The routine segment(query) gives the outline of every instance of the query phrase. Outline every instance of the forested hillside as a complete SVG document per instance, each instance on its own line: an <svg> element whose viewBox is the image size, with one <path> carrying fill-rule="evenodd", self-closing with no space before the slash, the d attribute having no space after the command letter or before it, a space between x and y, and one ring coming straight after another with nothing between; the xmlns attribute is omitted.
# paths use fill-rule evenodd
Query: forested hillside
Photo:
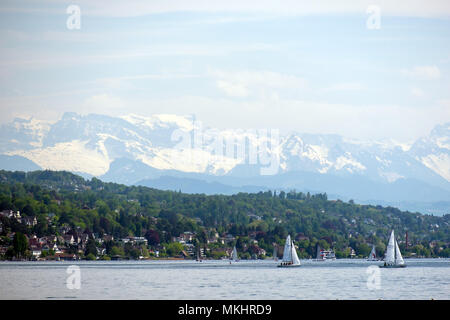
<svg viewBox="0 0 450 320"><path fill-rule="evenodd" d="M105 183L95 178L88 180L67 172L37 171L27 173L0 171L0 211L20 211L21 217L36 217L38 223L32 227L17 223L1 216L3 239L10 232L18 232L39 237L51 235L60 235L63 227L94 234L99 238L109 234L117 240L128 236L145 237L148 241L148 249L164 249L184 233L191 232L194 236L196 246L201 246L209 256L220 257L231 245L236 245L245 257L271 255L275 243L282 247L287 234L291 234L298 248L300 257L314 257L317 243L323 248L334 248L338 257L348 257L353 248L360 257L369 255L372 243L376 245L378 254L382 256L390 230L395 229L404 256L449 256L450 250L448 246L450 239L449 225L450 215L437 217L402 211L391 207L360 205L352 202L330 201L325 193L313 195L295 192L262 192L253 194L241 193L229 196L220 195L186 194L174 191L165 191L144 187ZM405 236L408 231L408 248L406 248Z"/></svg>

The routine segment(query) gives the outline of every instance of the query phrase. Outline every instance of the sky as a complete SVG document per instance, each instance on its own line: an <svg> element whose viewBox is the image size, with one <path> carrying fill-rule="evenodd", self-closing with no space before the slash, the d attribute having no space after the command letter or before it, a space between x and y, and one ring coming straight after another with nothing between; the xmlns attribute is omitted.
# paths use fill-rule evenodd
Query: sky
<svg viewBox="0 0 450 320"><path fill-rule="evenodd" d="M272 1L202 1L198 0L120 1L3 0L0 4L0 124L12 121L16 117L56 121L66 112L93 113L120 116L132 113L147 116L157 113L193 114L206 125L219 128L260 128L309 133L337 134L360 140L386 139L409 142L428 134L433 127L450 121L450 2L434 0L424 1L297 1L290 0ZM74 27L74 11L67 11L72 4L80 9L79 29Z"/></svg>

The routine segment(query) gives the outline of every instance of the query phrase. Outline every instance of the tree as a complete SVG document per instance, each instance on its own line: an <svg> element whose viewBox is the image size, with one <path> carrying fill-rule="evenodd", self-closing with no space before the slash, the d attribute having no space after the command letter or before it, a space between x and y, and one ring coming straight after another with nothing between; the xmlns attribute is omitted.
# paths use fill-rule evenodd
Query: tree
<svg viewBox="0 0 450 320"><path fill-rule="evenodd" d="M93 254L95 257L97 254L97 248L94 240L93 239L89 239L86 245L85 255L88 256L89 254Z"/></svg>
<svg viewBox="0 0 450 320"><path fill-rule="evenodd" d="M13 239L13 248L16 256L19 257L23 256L28 248L28 240L24 234L20 232L16 232Z"/></svg>
<svg viewBox="0 0 450 320"><path fill-rule="evenodd" d="M183 245L177 242L172 242L174 243L169 243L166 247L166 251L169 256L176 256L180 254L183 249Z"/></svg>
<svg viewBox="0 0 450 320"><path fill-rule="evenodd" d="M159 245L160 241L159 235L157 231L155 230L148 230L145 235L145 237L148 241L148 244L152 246L154 246Z"/></svg>
<svg viewBox="0 0 450 320"><path fill-rule="evenodd" d="M96 255L95 255L91 253L89 253L86 257L87 260L96 260Z"/></svg>
<svg viewBox="0 0 450 320"><path fill-rule="evenodd" d="M112 256L124 256L125 254L123 248L115 246L114 245L111 249L110 254Z"/></svg>

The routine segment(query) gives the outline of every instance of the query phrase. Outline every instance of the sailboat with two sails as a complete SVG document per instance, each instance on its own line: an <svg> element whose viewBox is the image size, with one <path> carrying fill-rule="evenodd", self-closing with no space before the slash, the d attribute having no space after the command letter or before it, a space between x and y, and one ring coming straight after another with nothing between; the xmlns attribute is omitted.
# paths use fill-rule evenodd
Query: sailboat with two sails
<svg viewBox="0 0 450 320"><path fill-rule="evenodd" d="M278 266L279 267L297 267L301 266L300 260L299 259L293 242L291 239L290 235L288 235L285 243L282 261L281 262Z"/></svg>
<svg viewBox="0 0 450 320"><path fill-rule="evenodd" d="M380 268L401 268L406 267L406 265L403 259L397 242L394 235L394 230L392 230L389 240L386 252L385 254L384 265L380 266Z"/></svg>

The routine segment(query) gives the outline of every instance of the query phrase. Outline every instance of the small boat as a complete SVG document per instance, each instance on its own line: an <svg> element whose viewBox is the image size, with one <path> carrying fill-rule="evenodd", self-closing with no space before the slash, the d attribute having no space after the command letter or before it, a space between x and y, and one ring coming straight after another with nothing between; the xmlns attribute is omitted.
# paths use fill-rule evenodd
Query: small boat
<svg viewBox="0 0 450 320"><path fill-rule="evenodd" d="M406 265L403 259L397 242L394 235L394 230L392 230L389 240L386 252L385 254L384 265L378 267L383 268L401 268L406 267Z"/></svg>
<svg viewBox="0 0 450 320"><path fill-rule="evenodd" d="M323 250L325 249L321 250L321 255L322 255L324 260L336 260L336 258L335 254L333 250Z"/></svg>
<svg viewBox="0 0 450 320"><path fill-rule="evenodd" d="M376 261L380 260L376 257L376 251L375 246L374 244L367 260L368 261Z"/></svg>
<svg viewBox="0 0 450 320"><path fill-rule="evenodd" d="M276 267L297 267L301 266L300 260L299 259L293 242L291 238L289 234L286 239L283 256L281 263Z"/></svg>
<svg viewBox="0 0 450 320"><path fill-rule="evenodd" d="M239 261L238 255L237 252L236 247L234 246L232 254L230 261L231 264L231 261L235 261L235 262Z"/></svg>

